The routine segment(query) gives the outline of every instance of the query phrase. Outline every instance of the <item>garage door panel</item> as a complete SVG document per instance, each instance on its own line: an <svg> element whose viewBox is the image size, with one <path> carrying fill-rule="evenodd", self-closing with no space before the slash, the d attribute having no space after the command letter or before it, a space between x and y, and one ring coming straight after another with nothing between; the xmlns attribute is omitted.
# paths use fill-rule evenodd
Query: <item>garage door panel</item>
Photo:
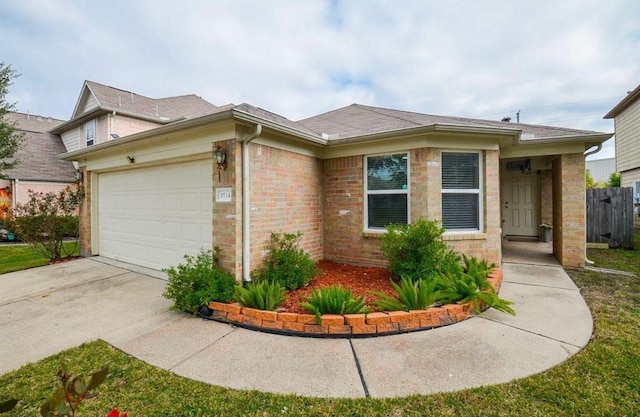
<svg viewBox="0 0 640 417"><path fill-rule="evenodd" d="M99 197L98 234L100 255L157 269L164 268L182 262L184 253L195 254L202 248L209 249L212 245L212 165L210 161L199 161L162 166L136 169L127 171L101 174L99 178Z"/></svg>

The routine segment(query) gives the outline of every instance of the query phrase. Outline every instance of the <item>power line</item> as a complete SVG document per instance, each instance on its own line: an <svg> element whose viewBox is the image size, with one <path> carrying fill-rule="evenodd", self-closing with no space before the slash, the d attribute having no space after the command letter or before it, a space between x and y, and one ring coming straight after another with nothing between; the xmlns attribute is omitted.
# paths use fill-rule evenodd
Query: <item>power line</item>
<svg viewBox="0 0 640 417"><path fill-rule="evenodd" d="M502 112L498 112L490 114L483 116L476 116L476 118L485 118L490 116L501 115L517 112L521 112L526 111L557 107L579 104L616 99L620 99L620 96L616 96L614 97L610 97L593 99L583 100L580 101L563 103L551 105L539 106L526 108L522 108L513 110L507 110Z"/></svg>

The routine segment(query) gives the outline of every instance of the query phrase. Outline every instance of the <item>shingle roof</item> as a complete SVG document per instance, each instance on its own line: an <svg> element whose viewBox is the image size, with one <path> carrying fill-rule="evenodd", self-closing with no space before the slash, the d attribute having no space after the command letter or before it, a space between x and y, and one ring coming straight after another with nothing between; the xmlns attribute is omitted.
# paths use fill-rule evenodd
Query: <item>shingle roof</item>
<svg viewBox="0 0 640 417"><path fill-rule="evenodd" d="M592 131L526 124L457 117L426 114L368 106L357 104L352 105L298 121L298 123L319 134L337 135L337 139L352 137L436 124L443 124L474 127L492 127L518 129L523 131L523 139L537 139L555 137L568 137L594 134L599 133Z"/></svg>
<svg viewBox="0 0 640 417"><path fill-rule="evenodd" d="M194 118L215 112L218 108L200 97L193 94L155 99L144 96L128 91L108 86L87 80L85 82L98 101L100 108L111 110L116 110L120 109L125 111L152 119L156 119L161 122L183 118ZM81 115L73 115L76 117Z"/></svg>
<svg viewBox="0 0 640 417"><path fill-rule="evenodd" d="M319 136L318 133L312 130L300 123L296 122L274 113L246 103L243 103L232 108L243 112L248 113L266 120L268 120L298 131L313 135Z"/></svg>
<svg viewBox="0 0 640 417"><path fill-rule="evenodd" d="M67 152L60 137L47 132L65 121L34 115L29 115L22 113L7 113L4 120L16 123L20 131L24 132L23 144L20 150L14 156L21 161L12 169L6 171L8 178L13 179L42 181L69 182L75 181L76 170L73 163L58 159L57 155Z"/></svg>
<svg viewBox="0 0 640 417"><path fill-rule="evenodd" d="M640 98L640 85L638 85L633 91L629 91L626 96L607 113L603 118L607 119L614 118L624 110Z"/></svg>

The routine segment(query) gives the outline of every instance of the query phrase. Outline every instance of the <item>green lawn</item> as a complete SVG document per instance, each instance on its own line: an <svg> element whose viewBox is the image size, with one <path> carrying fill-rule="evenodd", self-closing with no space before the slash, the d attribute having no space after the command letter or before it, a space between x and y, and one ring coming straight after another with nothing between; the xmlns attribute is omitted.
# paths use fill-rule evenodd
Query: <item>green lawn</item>
<svg viewBox="0 0 640 417"><path fill-rule="evenodd" d="M29 416L36 415L38 406L55 385L59 361L64 358L71 361L71 369L82 374L97 370L105 363L110 363L112 370L105 384L98 388L98 396L88 401L80 415L89 416L106 415L114 406L133 416L431 416L640 416L640 280L635 278L584 271L568 271L581 289L595 319L595 331L593 339L583 351L550 371L510 383L445 394L394 399L317 399L232 390L195 382L152 367L126 355L103 342L93 342L26 366L14 372L0 376L0 401L14 397L23 399L14 415ZM635 251L613 250L591 250L588 256L600 266L640 272L640 239L636 239Z"/></svg>
<svg viewBox="0 0 640 417"><path fill-rule="evenodd" d="M0 245L0 274L22 270L35 267L43 266L49 264L49 260L38 253L29 245L23 245L11 244L9 245ZM65 246L70 247L71 245L75 245L75 255L78 255L78 250L76 242L65 242Z"/></svg>

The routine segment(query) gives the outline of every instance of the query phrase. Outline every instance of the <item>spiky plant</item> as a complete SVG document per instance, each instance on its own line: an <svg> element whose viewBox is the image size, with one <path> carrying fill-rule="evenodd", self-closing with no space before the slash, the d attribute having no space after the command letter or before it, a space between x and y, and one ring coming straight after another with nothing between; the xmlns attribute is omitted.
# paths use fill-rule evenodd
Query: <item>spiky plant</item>
<svg viewBox="0 0 640 417"><path fill-rule="evenodd" d="M510 307L513 303L510 301L499 298L495 291L487 279L479 274L471 275L467 273L455 273L447 272L442 274L437 280L437 292L436 296L437 300L443 304L472 302L474 309L477 314L481 314L480 302L484 302L488 306L500 311L515 315L514 310Z"/></svg>
<svg viewBox="0 0 640 417"><path fill-rule="evenodd" d="M368 313L372 311L371 307L366 306L365 296L354 298L349 290L339 285L334 285L330 287L326 287L314 290L309 297L303 300L306 302L299 304L305 309L314 314L315 314L317 323L320 324L322 314L353 314Z"/></svg>
<svg viewBox="0 0 640 417"><path fill-rule="evenodd" d="M375 303L378 310L397 311L423 310L435 304L437 294L435 290L436 282L432 281L419 280L414 282L410 278L402 277L400 284L395 283L392 279L391 284L398 296L398 298L393 297L385 293L378 291L372 293L380 298Z"/></svg>
<svg viewBox="0 0 640 417"><path fill-rule="evenodd" d="M251 308L274 311L285 301L285 288L276 282L263 281L258 283L249 283L246 288L239 285L235 286L234 298L243 306Z"/></svg>

